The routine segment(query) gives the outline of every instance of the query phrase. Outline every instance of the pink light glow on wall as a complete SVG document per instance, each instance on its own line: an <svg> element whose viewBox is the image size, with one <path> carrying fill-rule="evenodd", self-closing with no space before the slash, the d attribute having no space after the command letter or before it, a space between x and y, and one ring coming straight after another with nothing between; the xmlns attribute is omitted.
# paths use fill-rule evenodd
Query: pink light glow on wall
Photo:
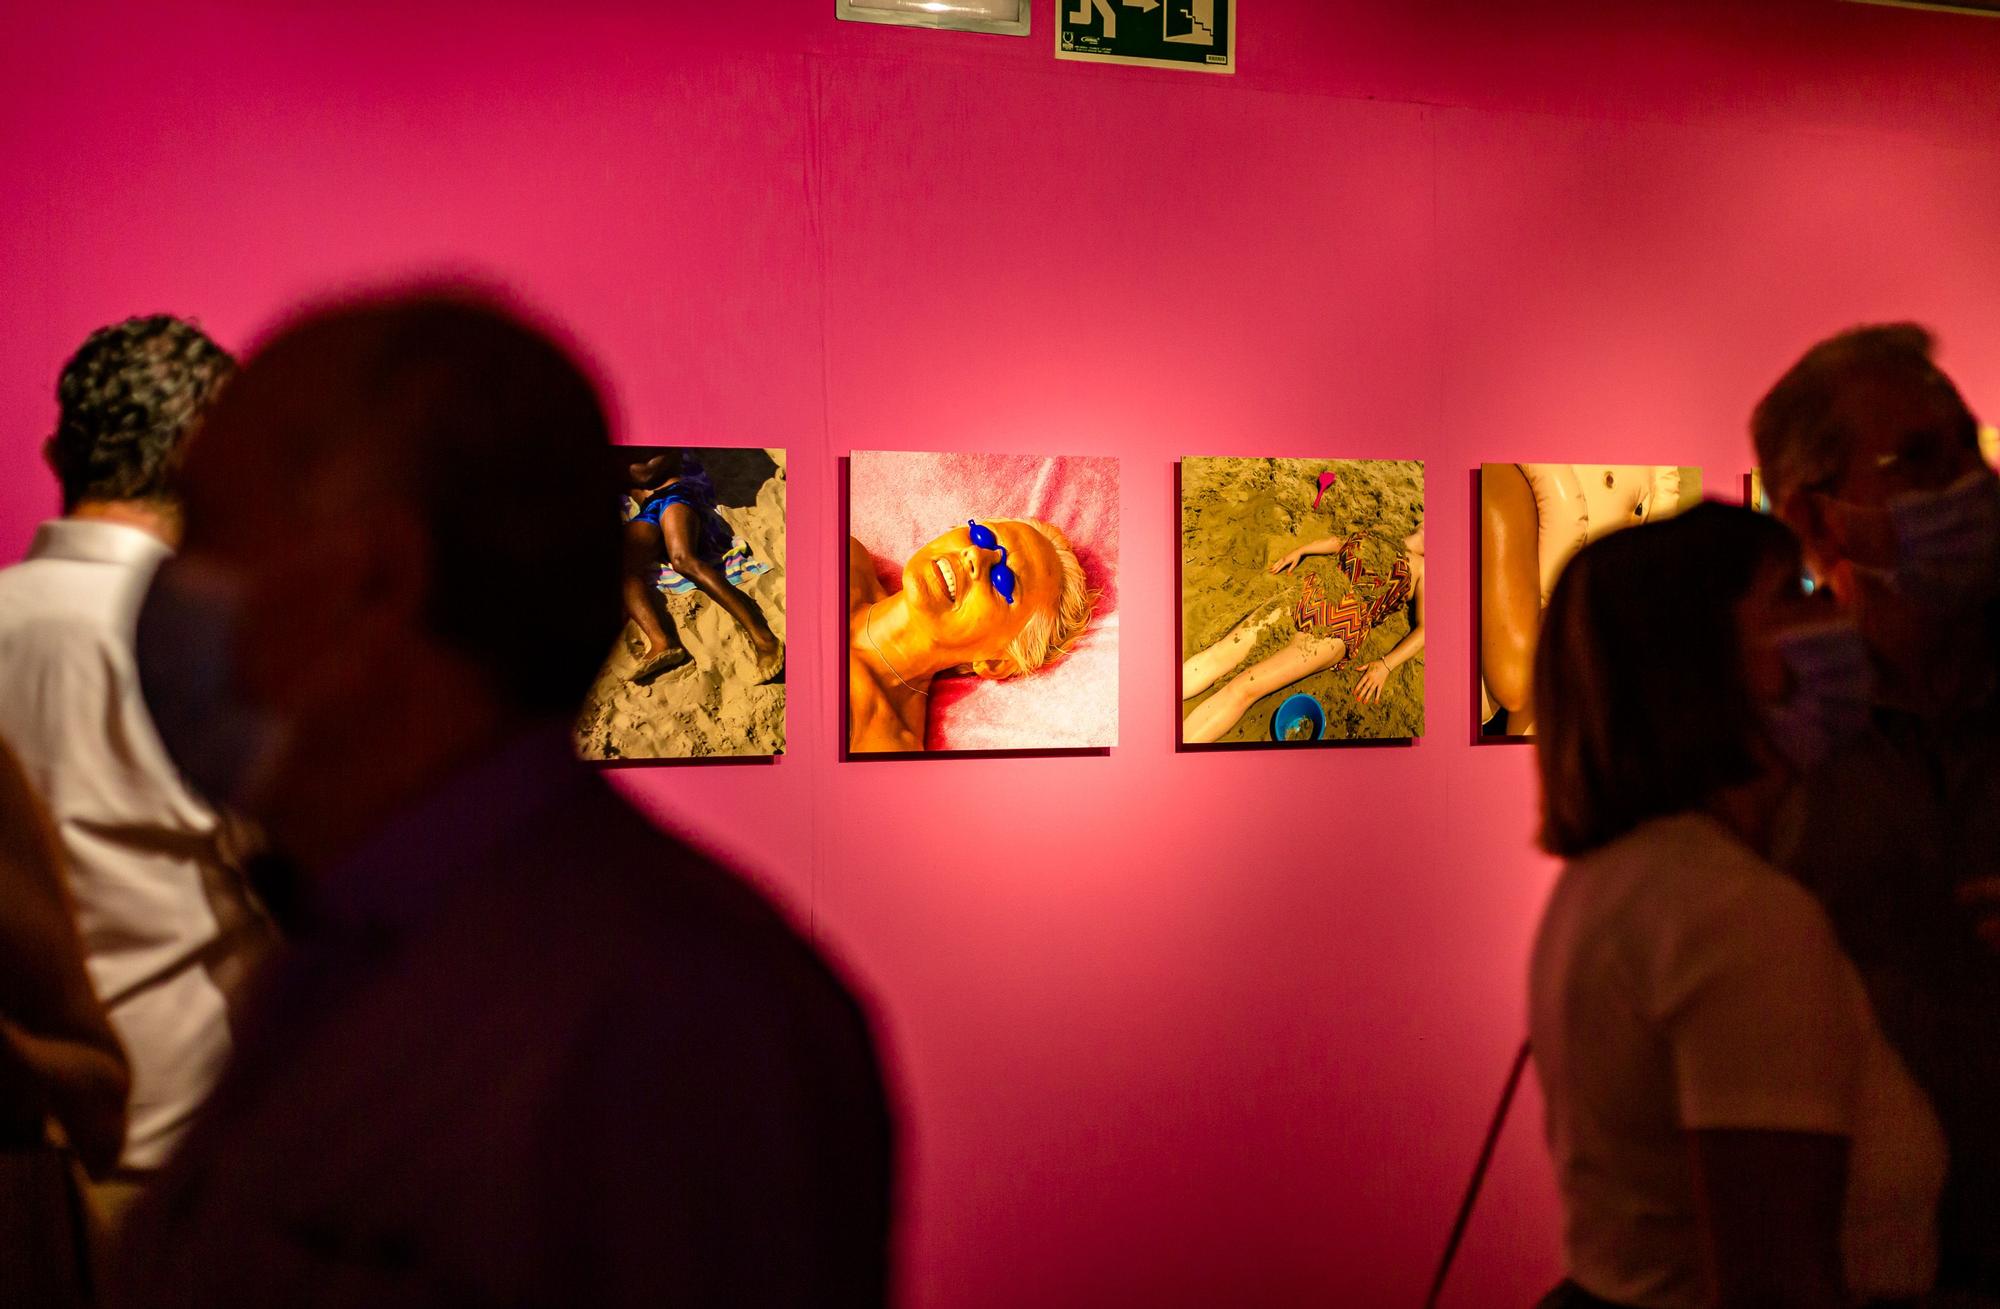
<svg viewBox="0 0 2000 1309"><path fill-rule="evenodd" d="M1999 408L1999 128L1987 92L2000 24L1852 4L1266 0L1246 9L1233 79L1055 63L1042 2L1027 40L835 23L830 0L757 5L440 4L59 6L9 16L0 233L10 311L0 333L0 556L16 557L55 495L37 459L59 363L92 326L137 311L190 313L238 347L304 295L454 269L503 284L569 324L615 390L624 440L790 449L790 753L756 774L686 767L619 775L663 819L737 857L849 964L875 1004L907 1106L904 1296L920 1306L1407 1304L1419 1299L1522 1023L1524 951L1551 868L1530 850L1532 785L1525 751L1472 745L1472 469L1492 457L1698 464L1723 489L1750 466L1743 420L1760 390L1815 336L1863 319L1912 316L1934 324L1974 407ZM1120 457L1120 744L1106 756L840 763L838 459L856 448L1095 454ZM1430 472L1429 736L1409 749L1177 754L1174 459L1184 453L1423 459ZM1557 1274L1555 1205L1531 1096L1510 1127L1448 1303L1525 1304ZM944 803L965 791L1012 797L994 812Z"/></svg>

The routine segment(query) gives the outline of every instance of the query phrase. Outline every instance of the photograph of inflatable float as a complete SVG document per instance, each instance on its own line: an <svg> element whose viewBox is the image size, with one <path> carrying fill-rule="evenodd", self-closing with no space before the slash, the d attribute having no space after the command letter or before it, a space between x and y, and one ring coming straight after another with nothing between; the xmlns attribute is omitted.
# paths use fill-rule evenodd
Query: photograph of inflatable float
<svg viewBox="0 0 2000 1309"><path fill-rule="evenodd" d="M1191 746L1221 743L1278 745L1319 740L1410 739L1424 734L1425 486L1421 462L1210 457L1181 460L1181 742Z"/></svg>
<svg viewBox="0 0 2000 1309"><path fill-rule="evenodd" d="M847 749L850 756L973 751L1100 749L1116 745L1118 726L1118 544L1120 509L1118 460L1107 457L856 451L848 461Z"/></svg>
<svg viewBox="0 0 2000 1309"><path fill-rule="evenodd" d="M1480 731L1483 736L1523 737L1534 733L1534 707L1531 701L1532 670L1542 611L1563 568L1586 543L1625 527L1665 519L1701 501L1701 469L1671 466L1531 464L1482 464L1480 472Z"/></svg>
<svg viewBox="0 0 2000 1309"><path fill-rule="evenodd" d="M606 508L625 523L625 630L587 697L576 728L578 752L584 758L605 761L777 755L786 741L785 634L786 459L784 450L623 446L613 452L625 494Z"/></svg>

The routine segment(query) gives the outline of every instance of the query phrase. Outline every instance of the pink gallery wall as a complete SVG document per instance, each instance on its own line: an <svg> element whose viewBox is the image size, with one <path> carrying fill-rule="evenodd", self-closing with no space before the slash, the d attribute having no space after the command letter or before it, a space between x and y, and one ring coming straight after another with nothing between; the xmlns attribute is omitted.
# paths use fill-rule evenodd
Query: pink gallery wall
<svg viewBox="0 0 2000 1309"><path fill-rule="evenodd" d="M59 362L92 326L137 311L191 313L239 347L305 296L445 269L497 282L567 323L612 386L627 440L786 445L792 452L792 751L775 765L623 771L619 779L667 822L737 858L845 961L873 1001L906 1107L905 1301L926 1306L1413 1304L1420 1296L1522 1020L1523 952L1552 869L1533 852L1530 754L1471 743L1471 470L1484 459L1697 463L1727 498L1748 466L1742 419L1762 387L1814 336L1861 319L1911 315L1935 324L1975 405L2000 409L2000 117L1992 108L2000 22L1824 1L1250 0L1234 78L1055 63L1052 0L1037 0L1030 40L836 24L830 0L244 4L14 6L0 53L0 269L0 556L15 557L54 498L36 458ZM839 457L869 447L1109 454L1123 457L1123 740L1104 756L843 763L838 759ZM1431 736L1411 748L1283 753L1176 753L1174 458L1186 453L1421 458L1429 464L1436 600L1428 657ZM1531 1093L1505 1139L1449 1302L1520 1305L1556 1274L1557 1213Z"/></svg>

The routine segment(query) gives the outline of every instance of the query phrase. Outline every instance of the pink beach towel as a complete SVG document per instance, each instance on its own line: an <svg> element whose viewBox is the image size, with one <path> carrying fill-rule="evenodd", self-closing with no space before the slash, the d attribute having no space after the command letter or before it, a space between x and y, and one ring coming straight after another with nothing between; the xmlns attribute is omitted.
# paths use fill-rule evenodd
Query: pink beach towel
<svg viewBox="0 0 2000 1309"><path fill-rule="evenodd" d="M969 519L1040 519L1052 523L1069 537L1091 583L1103 592L1089 627L1068 656L1030 676L1003 682L969 676L940 677L932 685L927 747L931 751L1000 750L1109 747L1117 743L1119 462L1112 457L992 455L945 453L855 452L849 466L849 531L869 552L886 589L899 589L902 564L917 548Z"/></svg>

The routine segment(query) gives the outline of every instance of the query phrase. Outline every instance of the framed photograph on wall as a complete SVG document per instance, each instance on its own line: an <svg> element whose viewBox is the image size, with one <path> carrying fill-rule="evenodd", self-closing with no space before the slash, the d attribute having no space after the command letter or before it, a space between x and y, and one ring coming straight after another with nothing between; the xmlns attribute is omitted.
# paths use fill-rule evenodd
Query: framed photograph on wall
<svg viewBox="0 0 2000 1309"><path fill-rule="evenodd" d="M1191 745L1414 739L1424 734L1425 466L1417 461L1218 457L1182 459L1180 467L1181 615L1181 743Z"/></svg>
<svg viewBox="0 0 2000 1309"><path fill-rule="evenodd" d="M838 19L941 29L1025 36L1030 34L1031 0L834 0Z"/></svg>
<svg viewBox="0 0 2000 1309"><path fill-rule="evenodd" d="M1492 463L1480 467L1479 688L1479 729L1481 737L1522 738L1533 736L1532 671L1543 611L1565 566L1586 544L1620 529L1670 517L1702 500L1702 471L1695 467Z"/></svg>
<svg viewBox="0 0 2000 1309"><path fill-rule="evenodd" d="M855 452L848 461L847 639L847 755L1106 749L1118 741L1119 463L1112 457L926 452Z"/></svg>
<svg viewBox="0 0 2000 1309"><path fill-rule="evenodd" d="M578 754L594 761L631 761L780 755L786 743L786 455L782 449L633 446L613 450L623 496L605 512L619 512L625 531L625 629L586 697L576 728Z"/></svg>

